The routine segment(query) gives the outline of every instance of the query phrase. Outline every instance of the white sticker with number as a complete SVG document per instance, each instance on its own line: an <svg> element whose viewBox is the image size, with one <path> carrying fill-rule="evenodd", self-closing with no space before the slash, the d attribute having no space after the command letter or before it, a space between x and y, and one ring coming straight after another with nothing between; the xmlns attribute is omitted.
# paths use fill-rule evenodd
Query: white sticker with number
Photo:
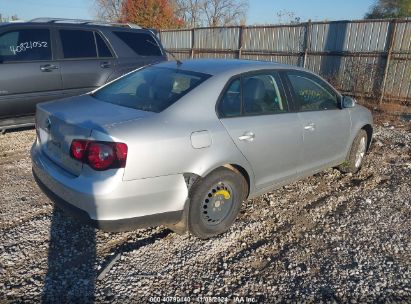
<svg viewBox="0 0 411 304"><path fill-rule="evenodd" d="M10 46L10 48L11 52L15 55L18 53L25 52L31 49L38 48L47 48L48 46L48 42L42 41L29 41L27 42L23 42L16 46Z"/></svg>

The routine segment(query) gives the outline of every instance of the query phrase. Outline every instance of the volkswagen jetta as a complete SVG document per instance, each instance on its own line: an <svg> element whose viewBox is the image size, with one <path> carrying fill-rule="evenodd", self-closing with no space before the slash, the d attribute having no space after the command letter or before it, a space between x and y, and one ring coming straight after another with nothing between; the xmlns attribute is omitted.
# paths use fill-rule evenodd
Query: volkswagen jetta
<svg viewBox="0 0 411 304"><path fill-rule="evenodd" d="M301 68L275 63L235 60L188 60L181 62L164 62L134 71L88 94L59 101L43 103L37 106L36 121L37 138L31 150L34 176L41 187L57 204L92 222L99 228L115 231L164 224L177 231L187 230L201 238L207 238L225 232L235 220L243 201L330 167L339 167L342 171L355 173L359 170L372 138L372 117L370 111L355 103L354 99L342 95L319 76Z"/></svg>

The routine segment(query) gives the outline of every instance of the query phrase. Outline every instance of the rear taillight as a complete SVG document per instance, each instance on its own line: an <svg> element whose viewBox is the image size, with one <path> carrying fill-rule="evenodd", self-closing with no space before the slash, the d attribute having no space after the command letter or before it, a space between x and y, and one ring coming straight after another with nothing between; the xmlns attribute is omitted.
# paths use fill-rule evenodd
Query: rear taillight
<svg viewBox="0 0 411 304"><path fill-rule="evenodd" d="M126 144L122 143L108 142L99 141L79 140L73 140L71 145L70 150L71 157L77 160L87 164L91 167L96 170L105 170L115 168L124 168L126 164L127 154L128 149Z"/></svg>
<svg viewBox="0 0 411 304"><path fill-rule="evenodd" d="M88 143L88 141L84 140L73 140L70 148L71 154L72 157L78 160L83 160L85 156L86 150Z"/></svg>

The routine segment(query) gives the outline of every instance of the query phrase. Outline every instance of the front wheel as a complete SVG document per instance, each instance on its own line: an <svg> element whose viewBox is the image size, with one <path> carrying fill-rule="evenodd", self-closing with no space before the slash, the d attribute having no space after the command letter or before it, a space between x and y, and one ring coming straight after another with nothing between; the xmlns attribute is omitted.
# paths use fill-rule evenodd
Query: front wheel
<svg viewBox="0 0 411 304"><path fill-rule="evenodd" d="M191 233L202 239L207 239L213 236L226 232L235 220L240 210L242 201L246 198L248 187L247 183L243 176L238 172L225 168L219 168L212 172L207 176L194 184L191 189L189 214L188 219L188 228Z"/></svg>
<svg viewBox="0 0 411 304"><path fill-rule="evenodd" d="M354 173L358 172L361 167L365 155L367 150L367 145L368 137L366 131L362 129L358 133L353 142L348 156L345 162L339 166L340 170L346 173Z"/></svg>

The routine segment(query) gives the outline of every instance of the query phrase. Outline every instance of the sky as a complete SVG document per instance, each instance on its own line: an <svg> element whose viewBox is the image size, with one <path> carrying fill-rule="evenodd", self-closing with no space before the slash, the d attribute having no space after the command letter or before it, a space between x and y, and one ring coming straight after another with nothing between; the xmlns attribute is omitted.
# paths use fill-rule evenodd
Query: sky
<svg viewBox="0 0 411 304"><path fill-rule="evenodd" d="M277 12L282 11L292 12L303 21L310 19L314 21L323 20L348 20L361 19L375 1L373 0L272 0L249 0L249 8L247 20L247 24L264 24L277 23L281 20L277 17ZM0 0L0 13L4 16L8 17L17 14L20 19L27 20L39 17L55 17L85 19L93 19L94 15L93 8L93 0Z"/></svg>

